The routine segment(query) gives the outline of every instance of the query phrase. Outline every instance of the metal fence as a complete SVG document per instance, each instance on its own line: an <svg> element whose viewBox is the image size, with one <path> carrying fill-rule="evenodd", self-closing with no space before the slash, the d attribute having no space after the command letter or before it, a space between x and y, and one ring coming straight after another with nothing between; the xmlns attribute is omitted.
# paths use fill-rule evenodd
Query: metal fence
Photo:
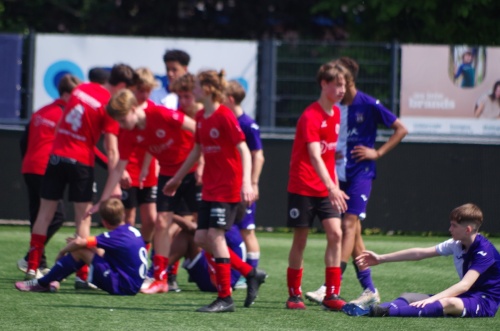
<svg viewBox="0 0 500 331"><path fill-rule="evenodd" d="M359 63L360 71L357 80L357 88L381 100L383 104L398 115L399 109L399 79L400 45L396 43L327 42L313 41L285 41L271 39L259 41L258 103L256 117L264 133L293 133L298 118L307 105L318 98L320 92L315 76L320 65L333 59L343 56L351 57ZM34 46L35 32L23 36L24 40L22 88L19 92L22 106L19 118L8 121L4 118L0 120L3 124L18 124L26 122L31 115L32 109Z"/></svg>
<svg viewBox="0 0 500 331"><path fill-rule="evenodd" d="M259 96L258 119L263 130L267 132L286 132L295 127L298 118L307 105L319 97L319 88L315 78L317 70L321 64L342 56L347 56L357 61L360 67L357 83L357 87L361 90L380 99L383 104L397 114L399 106L399 70L400 48L398 43L368 43L326 42L303 41L289 42L274 40L261 41L259 53Z"/></svg>

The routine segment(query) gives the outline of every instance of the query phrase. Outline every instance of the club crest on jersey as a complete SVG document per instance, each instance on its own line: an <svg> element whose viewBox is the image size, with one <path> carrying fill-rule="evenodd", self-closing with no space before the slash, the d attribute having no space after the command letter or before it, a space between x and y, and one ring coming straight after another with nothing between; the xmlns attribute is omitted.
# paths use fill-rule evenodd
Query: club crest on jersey
<svg viewBox="0 0 500 331"><path fill-rule="evenodd" d="M214 139L218 138L220 134L218 130L216 128L212 128L209 133L210 137Z"/></svg>
<svg viewBox="0 0 500 331"><path fill-rule="evenodd" d="M156 136L159 138L164 138L166 134L164 130L162 129L160 129L156 131Z"/></svg>
<svg viewBox="0 0 500 331"><path fill-rule="evenodd" d="M298 209L296 208L292 208L291 210L290 208L289 214L292 219L297 219L299 217L300 213Z"/></svg>
<svg viewBox="0 0 500 331"><path fill-rule="evenodd" d="M356 122L359 123L364 122L364 117L363 113L357 113L355 114L356 118Z"/></svg>

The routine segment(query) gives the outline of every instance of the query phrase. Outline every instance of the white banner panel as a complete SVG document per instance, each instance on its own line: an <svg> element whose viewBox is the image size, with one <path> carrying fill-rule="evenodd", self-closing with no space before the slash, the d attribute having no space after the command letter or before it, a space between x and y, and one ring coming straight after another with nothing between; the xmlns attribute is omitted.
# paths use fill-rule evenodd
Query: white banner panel
<svg viewBox="0 0 500 331"><path fill-rule="evenodd" d="M500 136L500 64L500 48L469 46L464 45L456 46L402 45L400 116L402 120L408 127L410 133L421 134L426 134L470 136Z"/></svg>
<svg viewBox="0 0 500 331"><path fill-rule="evenodd" d="M166 69L162 59L166 49L180 49L186 51L191 57L189 71L194 74L203 69L225 70L227 80L238 79L246 89L247 95L242 105L246 113L255 118L257 73L257 54L258 44L254 41L237 41L198 39L130 37L62 35L55 34L37 34L36 43L33 110L36 110L57 98L57 83L59 78L66 73L71 73L86 81L88 70L95 66L110 68L117 63L125 63L135 68L144 66L149 67L158 78L164 78Z"/></svg>

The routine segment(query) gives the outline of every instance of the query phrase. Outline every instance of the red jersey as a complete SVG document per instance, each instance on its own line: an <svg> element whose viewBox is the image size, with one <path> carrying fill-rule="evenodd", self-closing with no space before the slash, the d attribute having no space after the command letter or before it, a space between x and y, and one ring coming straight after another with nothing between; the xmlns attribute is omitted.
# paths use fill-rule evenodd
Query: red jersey
<svg viewBox="0 0 500 331"><path fill-rule="evenodd" d="M74 159L79 162L89 166L93 166L95 161L94 151L94 147L97 143L102 133L110 133L118 135L119 129L119 124L106 113L105 107L110 98L110 93L105 88L98 84L94 83L85 83L74 89L66 106L57 130L57 134L54 141L52 153L59 156Z"/></svg>
<svg viewBox="0 0 500 331"><path fill-rule="evenodd" d="M119 139L119 147L120 159L124 160L128 160L133 151L137 147L147 150L151 154L158 160L160 167L160 174L166 176L173 176L184 162L194 145L193 134L190 132L181 128L184 120L184 114L180 112L174 111L161 106L148 103L148 107L144 110L146 115L146 125L144 129L135 128L131 130L122 130ZM192 172L197 168L193 167Z"/></svg>
<svg viewBox="0 0 500 331"><path fill-rule="evenodd" d="M25 174L27 173L32 174L44 175L47 165L55 136L56 127L63 113L64 106L67 104L63 99L57 99L50 104L43 107L32 115L29 126L27 148L26 153L22 161L21 173Z"/></svg>
<svg viewBox="0 0 500 331"><path fill-rule="evenodd" d="M130 155L128 159L128 163L126 169L130 176L131 180L131 187L140 187L139 179L146 151L144 148L136 147ZM147 177L145 179L143 182L143 187L152 187L157 185L156 166L156 160L153 158L150 163Z"/></svg>
<svg viewBox="0 0 500 331"><path fill-rule="evenodd" d="M335 153L340 124L340 111L337 106L333 106L333 115L327 114L322 108L318 102L314 102L306 108L304 112L300 117L297 124L295 137L292 149L288 187L288 192L306 196L319 197L328 197L328 190L316 172L310 160L310 156L307 147L307 143L319 142L321 147L321 156L329 172L331 178L335 183Z"/></svg>
<svg viewBox="0 0 500 331"><path fill-rule="evenodd" d="M231 110L223 105L222 105L212 114L205 119L205 110L199 111L196 116L197 128L195 134L195 141L200 145L205 161L203 176L202 197L204 201L233 203L241 201L242 175L243 177L242 161L236 145L245 140L245 137L234 115Z"/></svg>

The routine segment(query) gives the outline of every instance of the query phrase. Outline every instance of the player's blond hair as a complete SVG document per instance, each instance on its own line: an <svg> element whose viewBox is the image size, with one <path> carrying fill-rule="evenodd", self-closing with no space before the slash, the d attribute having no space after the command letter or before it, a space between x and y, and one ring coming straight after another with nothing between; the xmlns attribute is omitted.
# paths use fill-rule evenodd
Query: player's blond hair
<svg viewBox="0 0 500 331"><path fill-rule="evenodd" d="M224 69L219 72L212 70L206 70L198 73L196 77L200 85L205 92L206 93L211 95L212 101L222 103L225 99L224 93L227 83L225 79L225 73Z"/></svg>
<svg viewBox="0 0 500 331"><path fill-rule="evenodd" d="M99 209L99 213L102 219L106 221L109 225L114 226L119 225L125 218L125 209L123 204L120 199L114 198L110 198L110 199L103 201L100 205Z"/></svg>
<svg viewBox="0 0 500 331"><path fill-rule="evenodd" d="M108 115L115 119L121 118L126 115L131 111L133 107L137 106L138 104L137 100L132 92L128 89L121 89L116 93L112 96L107 105L106 108Z"/></svg>
<svg viewBox="0 0 500 331"><path fill-rule="evenodd" d="M152 89L156 88L158 85L153 73L149 68L145 67L140 67L135 70L138 76L137 84L136 85L137 89L144 89L142 88Z"/></svg>
<svg viewBox="0 0 500 331"><path fill-rule="evenodd" d="M468 203L455 208L451 211L450 216L450 221L455 221L459 224L471 225L476 232L483 223L483 214L480 208L476 205L472 203Z"/></svg>
<svg viewBox="0 0 500 331"><path fill-rule="evenodd" d="M240 83L235 80L232 80L227 83L227 86L225 90L225 95L233 98L236 105L240 105L241 103L244 99L246 95L245 89L243 87Z"/></svg>

